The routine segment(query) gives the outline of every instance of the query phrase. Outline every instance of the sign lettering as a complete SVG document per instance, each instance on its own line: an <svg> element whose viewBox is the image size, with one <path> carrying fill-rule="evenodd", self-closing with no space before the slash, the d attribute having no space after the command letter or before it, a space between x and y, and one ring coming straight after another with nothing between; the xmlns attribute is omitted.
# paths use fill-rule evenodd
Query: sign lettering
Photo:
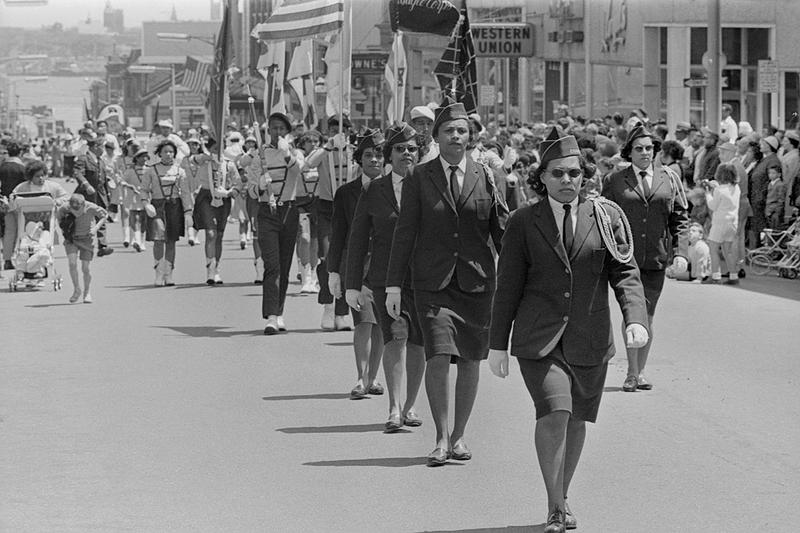
<svg viewBox="0 0 800 533"><path fill-rule="evenodd" d="M534 55L534 45L535 39L533 25L524 23L490 24L477 23L470 25L477 57L529 57Z"/></svg>

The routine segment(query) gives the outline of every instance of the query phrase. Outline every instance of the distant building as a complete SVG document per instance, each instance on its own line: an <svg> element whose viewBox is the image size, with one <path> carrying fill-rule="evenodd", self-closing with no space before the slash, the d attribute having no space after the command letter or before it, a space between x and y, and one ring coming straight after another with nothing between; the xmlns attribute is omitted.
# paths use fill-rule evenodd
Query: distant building
<svg viewBox="0 0 800 533"><path fill-rule="evenodd" d="M222 5L220 0L210 0L210 20L215 21L220 21L221 17Z"/></svg>
<svg viewBox="0 0 800 533"><path fill-rule="evenodd" d="M124 13L122 9L114 9L111 5L110 0L106 4L103 15L103 25L108 32L113 33L122 33L124 30Z"/></svg>

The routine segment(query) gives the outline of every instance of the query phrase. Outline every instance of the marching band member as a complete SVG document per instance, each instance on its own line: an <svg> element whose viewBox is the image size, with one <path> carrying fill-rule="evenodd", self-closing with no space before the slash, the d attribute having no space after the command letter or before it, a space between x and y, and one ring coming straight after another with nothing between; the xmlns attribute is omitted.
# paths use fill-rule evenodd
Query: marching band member
<svg viewBox="0 0 800 533"><path fill-rule="evenodd" d="M318 302L323 305L323 314L320 327L325 330L349 330L346 319L348 312L348 305L343 297L334 299L329 289L327 265L327 259L332 228L333 200L336 190L350 179L352 167L352 159L348 144L348 138L351 124L347 116L342 119L342 133L338 134L339 120L337 116L333 116L328 119L329 139L325 146L311 154L307 159L304 168L317 168L319 173L317 192L317 198L313 205L317 223L318 252L319 262L317 268L317 275L320 287Z"/></svg>
<svg viewBox="0 0 800 533"><path fill-rule="evenodd" d="M143 235L146 219L141 189L143 182L143 175L148 157L148 153L146 149L139 148L134 145L126 145L126 149L136 148L136 152L132 154L131 165L124 173L120 182L120 186L123 190L123 203L129 214L129 225L132 230L132 247L138 252L146 250Z"/></svg>
<svg viewBox="0 0 800 533"><path fill-rule="evenodd" d="M470 135L468 116L462 103L452 103L437 110L432 134L439 144L440 154L438 158L418 166L403 180L401 210L394 234L386 281L386 305L388 314L396 320L401 316L402 306L401 290L410 265L411 280L427 358L425 380L428 397L436 429L436 445L428 460L428 466L442 466L448 459L467 460L472 456L463 438L477 392L481 359L487 358L491 300L495 287L495 257L489 241L499 250L508 210L497 194L490 171L474 162L467 152ZM454 430L448 431L449 391L449 366L452 360L457 365Z"/></svg>
<svg viewBox="0 0 800 533"><path fill-rule="evenodd" d="M587 421L595 422L609 362L614 353L613 336L608 300L608 285L612 286L623 313L629 347L642 346L647 340L644 295L638 271L630 250L630 236L623 233L627 223L620 209L606 200L589 200L579 196L582 180L591 178L594 169L586 165L574 136L560 136L555 126L542 145L542 162L531 180L534 190L548 199L519 209L510 219L504 235L498 268L497 289L493 303L489 363L492 372L501 378L508 375L508 348L512 327L511 354L517 357L525 383L534 402L536 411L535 446L548 497L548 516L544 533L561 533L578 525L565 500L584 444Z"/></svg>
<svg viewBox="0 0 800 533"><path fill-rule="evenodd" d="M383 340L383 362L389 400L389 417L385 424L386 432L396 432L404 426L418 427L423 422L416 413L414 406L424 373L425 363L422 336L417 318L410 276L405 281L402 289L401 316L397 321L388 315L385 304L386 298L385 282L393 234L400 210L402 182L416 163L419 150L417 143L418 136L413 128L403 123L387 129L383 157L392 164L392 172L374 180L361 195L354 215L348 248L346 286L346 299L351 307L358 310L373 302L381 328ZM406 375L406 397L401 408L401 390L404 374Z"/></svg>
<svg viewBox="0 0 800 533"><path fill-rule="evenodd" d="M208 285L222 284L220 265L224 233L231 209L232 199L240 194L241 182L236 166L223 155L222 161L208 153L199 153L188 156L189 165L197 166L193 176L199 186L194 205L193 219L196 230L205 230L206 281ZM206 142L206 148L211 149L216 143L212 138Z"/></svg>
<svg viewBox="0 0 800 533"><path fill-rule="evenodd" d="M287 115L275 112L268 117L267 132L269 139L247 166L248 192L251 198L258 198L257 236L264 266L264 274L262 286L262 315L267 321L264 334L269 336L286 330L283 314L298 225L298 212L295 205L296 191L304 159L300 152L291 148L286 138L292 127L291 119Z"/></svg>
<svg viewBox="0 0 800 533"><path fill-rule="evenodd" d="M327 260L330 292L337 299L342 297L342 278L346 279L348 271L346 267L347 254L351 223L360 197L374 179L380 176L383 170L384 158L382 148L384 137L380 131L367 129L359 138L353 156L358 167L354 179L338 188L335 194L330 245ZM383 352L383 340L376 316L372 299L368 297L362 304L352 307L354 327L353 342L358 374L357 384L351 391L351 398L360 399L368 394L383 395L384 389L376 380ZM363 265L356 265L359 275L363 277Z"/></svg>

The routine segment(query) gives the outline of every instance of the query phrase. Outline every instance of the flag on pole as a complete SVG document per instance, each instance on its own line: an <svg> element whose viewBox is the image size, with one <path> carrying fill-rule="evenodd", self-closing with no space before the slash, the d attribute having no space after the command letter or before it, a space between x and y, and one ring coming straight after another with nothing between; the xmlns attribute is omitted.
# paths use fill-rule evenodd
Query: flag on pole
<svg viewBox="0 0 800 533"><path fill-rule="evenodd" d="M85 113L86 121L92 121L92 114L87 103L85 98L83 98L84 111Z"/></svg>
<svg viewBox="0 0 800 533"><path fill-rule="evenodd" d="M391 95L387 109L388 118L390 123L394 124L403 120L405 104L407 67L406 56L403 43L402 32L398 31L394 35L391 52L385 67L385 77L390 89Z"/></svg>
<svg viewBox="0 0 800 533"><path fill-rule="evenodd" d="M351 71L351 58L352 54L351 39L351 25L347 25L329 46L324 57L324 61L327 65L326 86L327 84L326 115L330 116L343 114L350 115Z"/></svg>
<svg viewBox="0 0 800 533"><path fill-rule="evenodd" d="M160 103L160 99L157 99L153 115L153 120L152 122L154 128L159 119Z"/></svg>
<svg viewBox="0 0 800 533"><path fill-rule="evenodd" d="M290 85L296 93L302 109L303 120L307 127L313 128L317 121L315 105L315 101L313 70L313 42L310 40L304 40L294 49L287 75Z"/></svg>
<svg viewBox="0 0 800 533"><path fill-rule="evenodd" d="M211 132L217 143L214 148L221 159L224 146L223 137L225 130L225 118L228 111L229 103L227 77L229 68L233 62L234 47L232 23L232 3L228 0L224 0L224 12L215 47L214 62L210 70L210 87L208 103Z"/></svg>
<svg viewBox="0 0 800 533"><path fill-rule="evenodd" d="M452 37L446 49L434 71L442 91L459 102L463 103L467 113L473 113L477 111L477 83L476 60L472 36L470 30L467 9L463 8Z"/></svg>
<svg viewBox="0 0 800 533"><path fill-rule="evenodd" d="M181 85L188 89L193 93L206 97L208 96L210 79L209 72L211 65L207 63L199 61L193 57L187 56L185 66L183 78Z"/></svg>
<svg viewBox="0 0 800 533"><path fill-rule="evenodd" d="M257 70L265 79L264 95L263 97L264 113L266 117L275 112L286 113L283 97L283 92L285 80L285 69L286 47L285 42L271 42L266 44L266 50L259 58L257 66Z"/></svg>
<svg viewBox="0 0 800 533"><path fill-rule="evenodd" d="M266 21L256 25L251 32L252 37L266 42L273 41L300 40L315 37L319 37L342 30L344 18L344 0L281 0Z"/></svg>

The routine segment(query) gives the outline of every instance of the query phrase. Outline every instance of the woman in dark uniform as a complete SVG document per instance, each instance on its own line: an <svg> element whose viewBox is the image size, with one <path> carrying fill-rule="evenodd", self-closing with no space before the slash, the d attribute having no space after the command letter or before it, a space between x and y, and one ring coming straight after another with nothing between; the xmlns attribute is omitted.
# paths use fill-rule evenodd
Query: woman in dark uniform
<svg viewBox="0 0 800 533"><path fill-rule="evenodd" d="M499 251L508 212L493 183L490 171L467 155L470 132L468 116L462 104L454 103L437 109L432 133L439 143L440 156L415 168L403 181L401 209L394 233L386 283L386 309L392 318L399 319L402 308L401 289L409 271L427 359L425 380L427 393L436 429L436 446L427 458L430 466L444 465L449 457L466 461L472 456L464 440L464 433L477 393L480 361L487 357L491 301L495 287L495 258L489 239ZM452 359L458 367L453 431L448 431L449 385L449 365Z"/></svg>
<svg viewBox="0 0 800 533"><path fill-rule="evenodd" d="M559 533L576 527L576 520L566 505L567 492L584 444L587 422L595 422L604 385L609 360L615 354L608 301L608 285L612 286L625 319L628 347L642 346L647 340L644 296L638 270L630 252L630 237L624 234L624 216L618 207L603 199L588 200L578 195L583 181L592 177L594 170L585 163L574 136L561 136L555 127L541 146L542 162L530 180L532 188L546 199L516 211L508 223L498 266L498 285L493 304L489 362L492 372L501 378L508 375L508 349L512 326L511 354L517 357L523 377L536 408L535 446L548 497L548 518L544 533Z"/></svg>
<svg viewBox="0 0 800 533"><path fill-rule="evenodd" d="M647 325L651 338L645 346L627 349L628 367L627 376L623 384L623 391L652 390L652 385L645 377L644 372L652 342L654 312L663 287L666 267L670 264L673 249L677 249L680 230L688 223L687 205L680 179L670 168L653 164L659 147L653 136L640 125L632 130L621 152L622 158L631 162L631 166L608 176L603 184L602 195L620 206L629 220L633 236L634 256L641 273L641 279L644 287L649 319Z"/></svg>
<svg viewBox="0 0 800 533"><path fill-rule="evenodd" d="M388 129L385 134L384 159L392 164L392 172L374 180L361 195L353 218L348 246L346 285L346 299L352 308L359 311L373 301L383 335L383 363L389 398L389 417L385 425L386 432L396 432L404 426L418 426L423 423L414 410L414 406L424 373L425 363L421 334L415 312L413 294L410 288L410 279L407 279L402 291L402 316L396 321L387 314L385 304L386 297L385 282L393 234L400 208L402 181L417 162L419 150L416 131L404 122ZM400 399L404 370L407 378L406 398L402 408Z"/></svg>

